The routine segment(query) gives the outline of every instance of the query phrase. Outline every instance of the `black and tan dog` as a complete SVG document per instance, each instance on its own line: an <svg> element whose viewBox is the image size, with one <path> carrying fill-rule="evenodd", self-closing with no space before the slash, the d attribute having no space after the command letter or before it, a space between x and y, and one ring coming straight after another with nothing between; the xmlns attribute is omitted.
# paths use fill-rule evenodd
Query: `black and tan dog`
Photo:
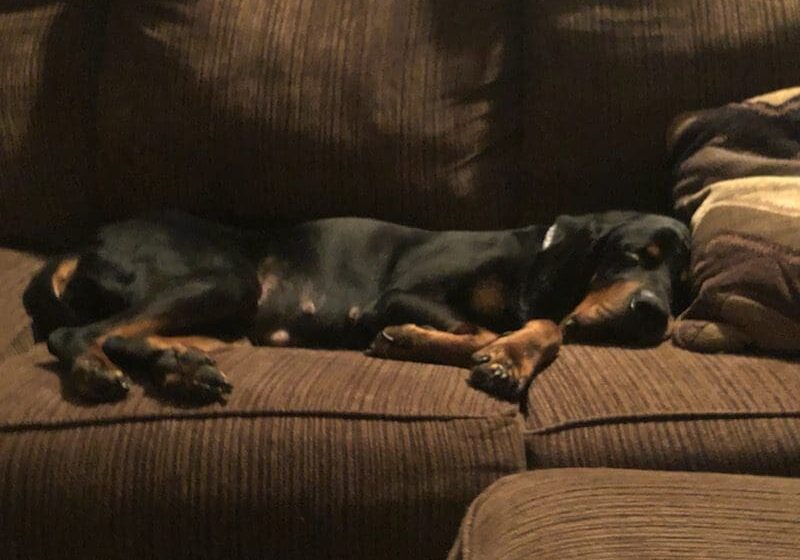
<svg viewBox="0 0 800 560"><path fill-rule="evenodd" d="M101 229L92 243L76 253L52 260L30 284L24 299L40 338L47 337L49 349L70 372L70 378L81 398L104 401L124 398L130 383L121 369L129 366L152 373L165 389L202 401L220 399L233 388L207 353L238 337L248 337L254 344L360 348L377 357L451 364L472 369L471 384L501 398L518 399L536 369L556 356L562 338L646 345L659 342L667 335L681 277L688 266L689 231L675 219L622 211L576 217L563 215L552 225L491 232L426 231L368 219L334 218L258 233L237 230L177 213L116 223Z"/></svg>

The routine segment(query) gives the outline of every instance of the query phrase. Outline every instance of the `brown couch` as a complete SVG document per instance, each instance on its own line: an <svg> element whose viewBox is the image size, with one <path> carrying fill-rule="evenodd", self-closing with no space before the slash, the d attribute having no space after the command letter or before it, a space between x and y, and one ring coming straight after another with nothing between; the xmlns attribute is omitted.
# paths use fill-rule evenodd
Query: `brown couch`
<svg viewBox="0 0 800 560"><path fill-rule="evenodd" d="M498 228L552 220L555 215L619 207L670 212L669 178L662 137L676 114L800 83L800 3L796 0L562 0L547 2L492 0L184 0L12 1L0 4L0 318L0 557L5 558L443 558L453 545L452 557L499 558L789 557L800 548L798 517L800 458L800 368L797 361L766 357L693 354L666 344L652 350L570 346L531 386L528 415L466 387L467 372L453 368L373 360L353 352L239 347L217 356L236 387L229 404L186 409L160 400L144 383L120 404L88 406L71 398L43 344L35 344L20 296L45 251L61 248L96 224L153 208L174 207L244 225L266 225L348 213L434 228ZM677 470L770 475L664 473Z"/></svg>

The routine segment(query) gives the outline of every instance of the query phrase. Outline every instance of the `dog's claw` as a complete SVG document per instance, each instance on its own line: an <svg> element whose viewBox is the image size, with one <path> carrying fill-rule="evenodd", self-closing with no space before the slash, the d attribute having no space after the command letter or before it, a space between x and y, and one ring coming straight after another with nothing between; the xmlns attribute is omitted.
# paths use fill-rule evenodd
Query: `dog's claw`
<svg viewBox="0 0 800 560"><path fill-rule="evenodd" d="M380 331L380 336L381 334L382 338L391 343L395 343L395 338L385 332L385 330L381 330L383 331Z"/></svg>
<svg viewBox="0 0 800 560"><path fill-rule="evenodd" d="M483 363L475 367L471 372L469 382L472 387L483 391L495 397L508 401L515 402L519 400L521 387L521 383L508 369L505 365L498 363L488 364L484 361Z"/></svg>
<svg viewBox="0 0 800 560"><path fill-rule="evenodd" d="M490 356L486 355L478 355L480 356L475 356L474 355L473 360L475 364L484 364L490 361Z"/></svg>

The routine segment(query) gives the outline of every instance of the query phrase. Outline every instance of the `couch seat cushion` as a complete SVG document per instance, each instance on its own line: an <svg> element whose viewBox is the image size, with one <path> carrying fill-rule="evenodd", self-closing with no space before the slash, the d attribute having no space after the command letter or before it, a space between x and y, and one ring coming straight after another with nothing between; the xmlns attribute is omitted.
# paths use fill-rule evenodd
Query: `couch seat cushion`
<svg viewBox="0 0 800 560"><path fill-rule="evenodd" d="M800 362L775 358L735 355L712 355L693 353L667 343L652 349L629 349L570 345L563 347L559 358L534 381L530 394L527 442L531 465L537 467L574 466L599 466L785 474L800 474Z"/></svg>
<svg viewBox="0 0 800 560"><path fill-rule="evenodd" d="M22 301L22 295L28 283L36 271L42 266L43 260L31 254L4 248L0 248L0 361L12 354L21 353L31 348L33 344L33 338L30 319L25 311Z"/></svg>
<svg viewBox="0 0 800 560"><path fill-rule="evenodd" d="M218 353L218 361L236 386L228 404L187 409L159 400L151 389L137 385L123 403L89 406L70 401L47 351L39 344L30 353L6 359L0 383L0 516L8 525L0 534L0 547L8 557L65 558L197 558L418 557L419 552L442 558L451 544L466 506L480 491L496 479L525 468L522 421L515 408L474 391L466 385L467 372L453 368L376 360L351 352L240 347Z"/></svg>
<svg viewBox="0 0 800 560"><path fill-rule="evenodd" d="M725 558L730 559L795 559L800 548L800 480L795 479L706 473L680 473L603 469L551 469L509 476L495 483L473 503L462 525L459 538L450 555L451 560L525 559L592 560Z"/></svg>

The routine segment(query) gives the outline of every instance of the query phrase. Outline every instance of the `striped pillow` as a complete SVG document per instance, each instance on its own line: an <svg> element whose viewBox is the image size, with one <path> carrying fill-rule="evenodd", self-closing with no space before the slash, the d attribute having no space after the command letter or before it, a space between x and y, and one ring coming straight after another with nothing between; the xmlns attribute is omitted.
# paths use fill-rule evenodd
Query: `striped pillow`
<svg viewBox="0 0 800 560"><path fill-rule="evenodd" d="M696 297L675 326L673 337L676 344L692 350L729 352L755 350L792 353L800 352L800 88L795 88L680 117L669 136L677 181L673 192L676 211L692 223L692 273Z"/></svg>

